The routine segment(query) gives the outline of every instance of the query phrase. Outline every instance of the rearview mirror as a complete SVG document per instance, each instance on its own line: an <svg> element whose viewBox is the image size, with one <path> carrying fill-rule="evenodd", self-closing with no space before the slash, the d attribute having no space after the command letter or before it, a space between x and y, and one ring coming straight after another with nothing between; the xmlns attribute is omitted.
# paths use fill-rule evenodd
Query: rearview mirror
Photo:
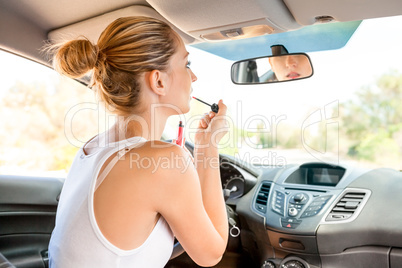
<svg viewBox="0 0 402 268"><path fill-rule="evenodd" d="M291 54L270 56L244 60L236 62L232 65L231 72L231 78L234 84L262 84L297 80L311 77L313 74L313 68L309 56L304 53L293 53Z"/></svg>

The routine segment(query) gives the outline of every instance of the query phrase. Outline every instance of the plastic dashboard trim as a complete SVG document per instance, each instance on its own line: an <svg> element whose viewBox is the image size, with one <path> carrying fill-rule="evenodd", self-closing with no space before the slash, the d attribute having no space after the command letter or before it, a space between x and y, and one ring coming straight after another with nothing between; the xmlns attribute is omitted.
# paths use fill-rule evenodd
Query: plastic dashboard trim
<svg viewBox="0 0 402 268"><path fill-rule="evenodd" d="M368 201L371 195L371 191L367 189L355 188L345 188L337 197L334 202L332 202L330 209L327 209L319 224L319 225L324 224L337 224L348 223L354 221L359 215ZM351 192L364 192L365 196L352 216L344 220L332 221L327 221L326 219L338 202L343 198L345 194Z"/></svg>

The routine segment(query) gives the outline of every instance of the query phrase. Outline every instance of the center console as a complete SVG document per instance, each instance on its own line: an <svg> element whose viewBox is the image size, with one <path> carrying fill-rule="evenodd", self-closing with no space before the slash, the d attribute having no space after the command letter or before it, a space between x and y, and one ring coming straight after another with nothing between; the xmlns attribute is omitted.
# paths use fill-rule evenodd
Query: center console
<svg viewBox="0 0 402 268"><path fill-rule="evenodd" d="M346 173L346 169L342 167L318 163L312 163L299 166L292 169L285 170L274 182L270 181L263 181L255 198L254 206L254 210L266 217L267 228L273 230L283 232L287 229L293 229L292 234L309 235L314 235L323 215L327 210L329 206L344 189L341 187L337 187Z"/></svg>
<svg viewBox="0 0 402 268"><path fill-rule="evenodd" d="M353 220L362 208L368 197L369 193L359 189L346 189L350 182L361 174L357 171L353 172L341 166L321 163L308 163L303 165L285 168L273 179L261 180L253 200L252 210L265 218L265 225L270 244L278 250L277 257L282 253L281 265L289 263L291 267L320 267L316 237L317 230L321 224L335 224L341 221ZM302 258L291 260L287 260L290 252ZM268 262L266 267L270 267ZM294 266L295 262L299 265Z"/></svg>

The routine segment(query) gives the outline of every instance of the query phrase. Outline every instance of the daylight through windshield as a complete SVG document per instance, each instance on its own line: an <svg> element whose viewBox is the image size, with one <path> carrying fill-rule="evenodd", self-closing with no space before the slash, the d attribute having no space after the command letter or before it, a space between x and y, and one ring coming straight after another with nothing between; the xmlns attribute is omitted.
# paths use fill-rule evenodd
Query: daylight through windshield
<svg viewBox="0 0 402 268"><path fill-rule="evenodd" d="M388 167L402 169L402 153L402 108L399 104L402 98L402 65L396 59L402 58L402 36L398 34L402 16L364 21L343 49L308 53L311 58L314 69L313 77L305 80L276 84L246 86L232 85L229 72L232 62L188 46L193 69L199 80L193 84L193 95L212 103L222 98L228 106L232 127L230 134L221 145L221 152L230 154L255 164L280 165L310 161L325 161L369 167ZM199 113L208 112L208 107L194 101L190 113L186 115L189 139L191 135L192 124ZM170 125L175 126L177 119L172 117Z"/></svg>
<svg viewBox="0 0 402 268"><path fill-rule="evenodd" d="M220 145L220 152L254 164L270 166L274 165L299 164L311 161L326 162L372 168L383 167L402 169L402 104L402 65L398 59L402 59L402 38L399 27L402 23L402 16L363 21L344 48L329 51L309 52L315 73L311 78L290 82L261 85L234 85L229 77L233 62L189 46L191 66L198 79L193 85L193 96L212 104L222 98L227 106L231 130ZM49 69L1 51L0 56L0 71L4 75L0 95L2 104L0 108L3 115L0 132L2 153L0 174L21 174L46 171L66 173L77 150L84 142L112 124L114 119L108 116L95 100L92 92L80 84L54 74ZM200 117L210 110L208 106L193 100L189 114L171 117L166 128L164 138L175 139L179 120L184 121L186 140L191 141ZM77 108L81 113L76 116ZM41 126L53 126L45 129Z"/></svg>

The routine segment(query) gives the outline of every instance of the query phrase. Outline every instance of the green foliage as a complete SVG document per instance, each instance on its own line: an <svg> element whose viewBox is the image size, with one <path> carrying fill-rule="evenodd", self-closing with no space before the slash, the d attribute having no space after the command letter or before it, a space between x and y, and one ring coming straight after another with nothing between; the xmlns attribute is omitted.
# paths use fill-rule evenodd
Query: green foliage
<svg viewBox="0 0 402 268"><path fill-rule="evenodd" d="M392 72L379 78L376 85L362 88L357 94L357 100L347 102L341 105L342 128L351 141L351 143L348 151L350 156L360 159L368 160L376 163L393 161L391 162L400 161L402 153L399 138L402 128L402 74Z"/></svg>
<svg viewBox="0 0 402 268"><path fill-rule="evenodd" d="M398 158L399 152L399 147L395 140L389 137L389 133L382 130L376 133L369 134L362 139L360 143L356 147L356 151L359 158L367 160L374 161L379 157L384 158L382 157L393 158Z"/></svg>

